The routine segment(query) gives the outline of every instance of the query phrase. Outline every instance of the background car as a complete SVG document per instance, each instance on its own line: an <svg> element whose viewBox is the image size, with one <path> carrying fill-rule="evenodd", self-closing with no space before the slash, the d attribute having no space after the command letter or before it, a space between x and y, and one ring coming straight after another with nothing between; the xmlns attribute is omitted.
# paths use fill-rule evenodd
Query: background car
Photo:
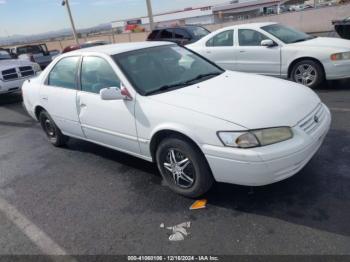
<svg viewBox="0 0 350 262"><path fill-rule="evenodd" d="M41 70L40 66L36 63L28 61L16 59L13 59L8 51L4 49L0 49L0 94L8 93L18 91L20 90L24 81L38 74Z"/></svg>
<svg viewBox="0 0 350 262"><path fill-rule="evenodd" d="M275 23L252 23L227 27L214 32L193 44L186 46L218 64L225 69L274 76L289 79L312 88L317 86L325 80L333 80L346 78L350 78L350 41L336 38L315 37L283 25Z"/></svg>
<svg viewBox="0 0 350 262"><path fill-rule="evenodd" d="M97 40L95 41L89 41L85 43L78 45L72 45L68 46L63 49L62 53L65 53L73 51L80 49L87 48L95 46L107 45L110 44L110 43L106 41Z"/></svg>
<svg viewBox="0 0 350 262"><path fill-rule="evenodd" d="M341 37L345 39L346 39L350 40L350 17L340 20L336 20L332 21L333 24L335 28L335 30L339 35Z"/></svg>
<svg viewBox="0 0 350 262"><path fill-rule="evenodd" d="M178 27L174 27L158 29L153 30L149 35L147 39L149 41L167 41L174 42L178 44L183 45L189 44L197 41L211 32L209 31L203 27L199 26L180 26Z"/></svg>
<svg viewBox="0 0 350 262"><path fill-rule="evenodd" d="M52 60L52 57L58 54L60 52L56 50L50 51L49 51L46 44L33 44L29 45L26 45L13 47L10 49L12 56L20 59L30 61L39 64L43 70L48 64L50 64Z"/></svg>
<svg viewBox="0 0 350 262"><path fill-rule="evenodd" d="M92 142L156 163L164 179L173 191L188 197L198 197L209 190L214 181L252 186L259 186L274 183L285 179L297 173L305 166L320 147L330 127L331 119L330 111L312 90L301 85L278 79L235 72L225 71L208 60L187 49L174 44L154 42L141 42L96 47L63 55L52 64L37 78L23 84L23 98L26 109L33 118L39 120L50 142L56 146L63 146L70 136Z"/></svg>

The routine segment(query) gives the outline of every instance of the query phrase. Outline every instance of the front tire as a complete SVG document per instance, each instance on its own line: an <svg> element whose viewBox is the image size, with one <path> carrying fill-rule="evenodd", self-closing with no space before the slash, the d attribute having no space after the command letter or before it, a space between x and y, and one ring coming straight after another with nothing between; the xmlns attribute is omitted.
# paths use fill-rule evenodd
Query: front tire
<svg viewBox="0 0 350 262"><path fill-rule="evenodd" d="M211 187L214 181L210 168L204 156L197 147L196 147L191 143L185 140L181 137L174 136L162 141L158 147L156 153L156 159L158 168L163 178L164 178L171 190L178 194L188 197L193 198L199 197L208 191Z"/></svg>
<svg viewBox="0 0 350 262"><path fill-rule="evenodd" d="M54 145L56 147L61 147L65 145L68 141L69 138L63 134L46 111L42 111L39 116L39 120L42 127L50 143Z"/></svg>
<svg viewBox="0 0 350 262"><path fill-rule="evenodd" d="M324 81L325 81L325 75L324 71L322 67L319 63L312 60L304 60L300 61L294 65L291 74L291 78L294 82L305 85L306 86L312 88L314 88L318 86Z"/></svg>

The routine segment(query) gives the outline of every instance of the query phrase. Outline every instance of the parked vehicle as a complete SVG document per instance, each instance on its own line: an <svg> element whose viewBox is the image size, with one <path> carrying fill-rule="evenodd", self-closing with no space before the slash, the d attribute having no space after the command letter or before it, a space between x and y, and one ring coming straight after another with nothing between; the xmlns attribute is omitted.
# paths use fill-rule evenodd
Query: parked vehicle
<svg viewBox="0 0 350 262"><path fill-rule="evenodd" d="M208 58L224 68L230 70L269 75L278 77L287 78L312 88L316 87L325 80L330 80L341 79L350 77L350 41L342 39L334 38L315 37L294 29L275 23L252 23L227 27L214 32L195 43L187 46L189 48Z"/></svg>
<svg viewBox="0 0 350 262"><path fill-rule="evenodd" d="M321 145L330 127L331 119L330 111L312 90L296 83L262 76L226 71L204 58L189 50L169 42L145 42L120 44L75 51L61 56L48 66L38 78L24 83L23 88L24 103L27 110L34 119L39 120L50 142L56 146L64 146L69 136L93 142L156 163L163 177L173 191L189 197L196 197L208 191L214 181L253 186L265 185L285 179L297 173L306 165Z"/></svg>
<svg viewBox="0 0 350 262"><path fill-rule="evenodd" d="M11 54L18 59L30 61L36 63L40 65L43 70L52 60L52 56L58 55L59 51L55 50L50 52L47 47L46 44L38 44L36 45L29 45L19 46L11 48Z"/></svg>
<svg viewBox="0 0 350 262"><path fill-rule="evenodd" d="M208 30L203 27L199 26L182 26L180 27L174 27L158 29L153 30L150 34L147 39L149 41L169 41L174 42L181 45L184 45L196 42L197 41L210 33Z"/></svg>
<svg viewBox="0 0 350 262"><path fill-rule="evenodd" d="M4 49L0 49L0 94L8 93L12 92L19 91L24 81L36 75L41 69L39 65L35 63L27 61L17 60L19 59L13 59L8 51Z"/></svg>
<svg viewBox="0 0 350 262"><path fill-rule="evenodd" d="M340 37L350 40L350 17L347 18L342 20L336 20L332 21L332 22L335 27L336 32L338 33Z"/></svg>
<svg viewBox="0 0 350 262"><path fill-rule="evenodd" d="M106 41L102 41L98 40L99 41L89 41L83 44L79 45L73 45L67 46L67 47L63 49L62 53L65 53L73 51L80 49L92 47L97 46L106 45L110 44L110 43Z"/></svg>

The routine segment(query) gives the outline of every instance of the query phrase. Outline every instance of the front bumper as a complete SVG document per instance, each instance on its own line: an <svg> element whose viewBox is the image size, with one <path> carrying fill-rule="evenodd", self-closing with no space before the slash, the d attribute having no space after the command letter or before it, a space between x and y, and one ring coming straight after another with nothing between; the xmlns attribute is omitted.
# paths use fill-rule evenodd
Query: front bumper
<svg viewBox="0 0 350 262"><path fill-rule="evenodd" d="M22 79L18 79L11 81L6 81L4 82L0 80L0 94L9 93L13 92L20 91L24 81L28 79L29 78L20 78Z"/></svg>
<svg viewBox="0 0 350 262"><path fill-rule="evenodd" d="M203 145L203 151L211 168L214 178L219 182L250 186L261 186L271 184L283 180L292 176L299 172L311 159L323 143L324 139L330 128L331 120L331 113L325 105L325 114L322 121L311 134L307 133L298 126L293 127L294 136L293 139L273 145L251 149L240 149L207 145Z"/></svg>
<svg viewBox="0 0 350 262"><path fill-rule="evenodd" d="M327 80L332 80L345 79L350 78L350 60L346 60L342 61L333 62L325 63L324 66Z"/></svg>

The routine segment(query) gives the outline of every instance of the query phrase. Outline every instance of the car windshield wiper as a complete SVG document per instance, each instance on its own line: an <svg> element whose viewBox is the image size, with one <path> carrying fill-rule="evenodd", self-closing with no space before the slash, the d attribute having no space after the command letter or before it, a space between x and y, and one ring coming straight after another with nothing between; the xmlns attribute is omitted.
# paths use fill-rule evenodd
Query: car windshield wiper
<svg viewBox="0 0 350 262"><path fill-rule="evenodd" d="M222 74L221 72L211 72L213 73L201 74L199 75L194 78L184 82L161 86L161 87L155 90L147 92L146 95L150 95L159 93L165 91L175 88L180 87L184 87L189 85L194 82L204 78L212 76L216 76Z"/></svg>
<svg viewBox="0 0 350 262"><path fill-rule="evenodd" d="M146 95L149 95L158 93L169 90L175 88L185 86L185 83L175 83L177 84L167 85L161 86L161 87L155 90L147 92Z"/></svg>
<svg viewBox="0 0 350 262"><path fill-rule="evenodd" d="M309 40L316 38L311 36L310 37L298 39L292 42L293 43L303 42Z"/></svg>

